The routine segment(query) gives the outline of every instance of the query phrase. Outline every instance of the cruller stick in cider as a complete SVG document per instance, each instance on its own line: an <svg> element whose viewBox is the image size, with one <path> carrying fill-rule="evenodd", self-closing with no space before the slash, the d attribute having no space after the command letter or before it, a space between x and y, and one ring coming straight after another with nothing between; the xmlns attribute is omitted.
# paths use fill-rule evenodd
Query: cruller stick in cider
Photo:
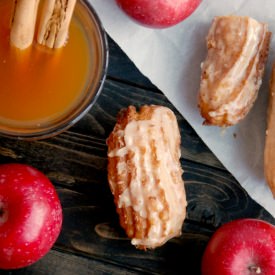
<svg viewBox="0 0 275 275"><path fill-rule="evenodd" d="M50 48L59 48L65 45L68 38L68 31L70 23L76 2L76 0L48 0L43 3L42 12L39 24L38 35L37 39L39 44L45 45Z"/></svg>
<svg viewBox="0 0 275 275"><path fill-rule="evenodd" d="M32 44L35 30L36 20L38 7L40 0L14 0L14 7L11 22L11 26L10 41L12 45L20 49L26 49Z"/></svg>

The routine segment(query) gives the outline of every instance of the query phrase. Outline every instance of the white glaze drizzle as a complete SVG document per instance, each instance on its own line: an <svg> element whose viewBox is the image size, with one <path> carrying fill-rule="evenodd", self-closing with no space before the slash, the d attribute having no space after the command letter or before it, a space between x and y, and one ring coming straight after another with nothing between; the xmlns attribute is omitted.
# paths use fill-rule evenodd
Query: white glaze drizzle
<svg viewBox="0 0 275 275"><path fill-rule="evenodd" d="M133 238L131 242L135 245L144 245L148 247L153 246L157 243L165 241L173 236L179 235L181 231L181 227L185 216L186 201L183 181L181 177L182 171L179 160L180 156L180 135L176 119L171 110L165 107L157 107L154 111L150 120L143 120L131 121L126 127L123 134L124 138L125 146L120 149L109 152L108 157L123 157L131 151L134 155L135 177L133 177L129 185L119 197L118 204L118 208L131 206L142 218L150 220L150 227L147 235L142 239ZM165 207L159 198L160 189L164 191L166 201L168 205L168 218L165 227L160 216ZM118 173L122 173L126 165L118 163L117 167ZM152 150L152 143L155 143L155 152L154 157ZM157 161L157 164L152 164L153 161ZM145 150L145 154L141 152Z"/></svg>
<svg viewBox="0 0 275 275"><path fill-rule="evenodd" d="M220 116L224 114L228 115L227 119L233 123L236 119L235 114L239 112L244 106L248 105L261 84L261 80L256 81L255 77L257 73L257 66L260 56L259 51L262 47L267 30L267 25L248 17L226 16L222 17L216 17L209 31L208 40L217 49L214 54L209 54L201 69L207 73L207 79L202 79L200 89L201 96L204 102L208 102L210 111L209 114L212 117ZM241 92L234 98L229 99L236 88L243 85ZM251 71L247 73L248 64L254 59ZM226 24L230 24L230 31L225 33ZM245 42L240 46L239 39L243 39L245 36ZM235 62L230 66L228 63L233 60Z"/></svg>

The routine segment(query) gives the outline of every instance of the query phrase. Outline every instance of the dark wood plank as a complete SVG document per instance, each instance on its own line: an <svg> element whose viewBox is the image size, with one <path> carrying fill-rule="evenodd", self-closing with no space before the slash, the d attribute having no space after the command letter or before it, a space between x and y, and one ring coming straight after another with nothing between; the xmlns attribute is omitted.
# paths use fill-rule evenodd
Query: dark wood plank
<svg viewBox="0 0 275 275"><path fill-rule="evenodd" d="M154 104L167 106L173 110L176 114L181 132L182 140L182 154L184 158L201 163L202 161L206 164L212 166L222 169L225 169L208 148L197 135L193 129L167 99L163 94L156 93L153 91L135 87L116 81L106 81L103 91L97 103L87 116L83 120L82 122L78 124L72 129L80 133L91 136L99 136L106 139L113 128L115 123L117 114L121 108L125 108L130 105L138 107L145 104Z"/></svg>
<svg viewBox="0 0 275 275"><path fill-rule="evenodd" d="M104 261L96 260L82 256L77 256L72 254L67 251L64 254L64 250L60 250L52 249L47 255L37 262L27 268L15 270L0 271L0 274L7 275L61 275L91 275L95 274L102 275L107 274L118 275L123 274L127 275L134 274L136 273L132 271L120 266L109 264L105 265Z"/></svg>
<svg viewBox="0 0 275 275"><path fill-rule="evenodd" d="M47 171L48 170L61 178L69 171L74 176L79 179L83 178L83 173L85 174L90 166L97 166L100 171L106 166L106 139L112 130L116 120L116 116L119 110L126 107L131 104L137 106L145 104L156 104L165 105L169 107L176 113L181 131L182 139L181 151L184 159L199 163L203 162L204 164L221 169L225 169L200 139L189 125L167 100L162 94L156 94L153 92L112 81L107 81L105 85L102 93L98 101L89 113L78 123L68 131L56 137L41 141L27 142L1 138L0 153L3 158L0 161L5 162L8 160L4 157L10 157L9 161L17 161L26 162L31 164L38 168L42 168ZM99 172L99 176L94 179L98 180L106 171ZM71 175L66 179L70 181Z"/></svg>
<svg viewBox="0 0 275 275"><path fill-rule="evenodd" d="M67 142L59 143L58 148L56 144L50 145L43 149L56 159L61 153L56 149L66 152L61 158L60 164L45 160L47 168L45 168L39 159L36 166L41 165L40 169L48 176L56 186L61 200L64 214L64 220L62 232L55 246L60 249L97 260L101 260L110 265L124 266L129 270L137 272L141 271L152 273L166 272L173 275L181 267L183 262L185 267L194 270L195 274L199 274L199 267L200 259L208 238L219 225L232 219L243 217L250 217L261 218L273 222L272 218L258 205L251 199L229 173L209 167L182 159L182 166L185 172L183 176L185 181L188 203L187 219L184 225L182 238L172 239L167 245L154 251L145 252L136 250L130 243L120 228L113 201L107 182L105 169L106 157L102 156L102 164L95 167L89 163L98 152L97 140L89 139L90 145L86 147L85 155L76 149L71 157L71 148L78 148L81 139L73 135L72 138L66 138ZM36 157L38 148L33 155L29 157L32 162ZM46 141L36 143L44 147ZM69 131L60 136L71 135ZM84 139L83 145L88 144L88 140ZM66 167L60 175L62 169L61 165ZM11 156L18 155L14 151ZM179 259L180 255L184 258ZM28 151L26 147L24 152ZM102 168L104 172L100 173ZM77 175L73 173L82 173Z"/></svg>
<svg viewBox="0 0 275 275"><path fill-rule="evenodd" d="M263 219L275 224L274 218L250 198L246 192L210 151L196 134L192 128L177 111L161 92L152 85L148 79L144 78L114 42L110 41L110 48L111 56L108 77L103 90L96 104L86 116L72 128L56 137L41 141L29 142L0 138L0 163L18 162L32 165L46 174L57 188L62 204L64 216L62 231L52 251L39 262L30 267L4 274L118 274L119 270L124 274L140 273L159 274L183 274L185 270L192 270L192 274L199 274L201 256L210 235L222 224L233 219L244 217L251 217ZM119 110L131 104L137 106L148 104L156 104L168 106L176 113L181 131L182 141L181 148L182 156L181 163L184 170L184 179L188 198L187 217L183 227L183 235L179 238L175 238L162 247L153 251L139 251L132 246L120 227L107 180L107 157L106 139L113 128L116 121L116 116Z"/></svg>

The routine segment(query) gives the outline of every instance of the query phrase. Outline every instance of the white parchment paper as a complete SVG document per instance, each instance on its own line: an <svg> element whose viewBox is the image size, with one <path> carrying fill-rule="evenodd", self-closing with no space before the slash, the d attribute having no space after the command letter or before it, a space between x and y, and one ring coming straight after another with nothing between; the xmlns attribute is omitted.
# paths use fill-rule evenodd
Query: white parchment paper
<svg viewBox="0 0 275 275"><path fill-rule="evenodd" d="M197 10L187 19L176 26L160 30L143 27L130 20L117 6L114 0L89 0L97 12L106 30L144 75L148 77L169 99L223 164L247 191L251 197L265 208L275 217L275 201L265 181L263 171L263 157L268 89L268 83L271 70L271 65L275 59L274 55L275 43L273 38L271 42L271 48L263 82L255 105L246 118L236 126L231 127L224 131L217 127L202 126L203 120L200 115L197 106L197 100L200 77L200 65L206 55L206 47L205 38L212 20L214 16L233 14L250 16L259 21L268 23L270 31L275 33L275 0L269 0L204 0Z"/></svg>

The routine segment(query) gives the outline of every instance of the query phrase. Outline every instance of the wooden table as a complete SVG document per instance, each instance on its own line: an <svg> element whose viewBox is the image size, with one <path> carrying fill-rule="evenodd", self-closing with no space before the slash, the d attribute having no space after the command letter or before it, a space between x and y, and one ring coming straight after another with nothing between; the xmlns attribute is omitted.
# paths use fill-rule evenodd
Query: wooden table
<svg viewBox="0 0 275 275"><path fill-rule="evenodd" d="M55 275L124 274L200 274L200 263L202 254L210 236L220 225L233 219L244 217L251 217L263 219L275 224L275 219L249 197L246 192L216 158L196 134L192 128L158 89L136 69L134 65L114 42L109 38L110 56L108 74L103 90L97 102L86 116L72 128L56 137L45 140L32 142L11 140L6 138L0 138L0 163L8 163L13 162L29 164L37 168L46 174L54 184L60 197L63 207L64 221L62 231L53 249L42 259L28 268L12 271L0 271L0 274ZM145 104L156 104L168 106L176 113L181 131L182 139L181 150L182 154L181 163L184 170L183 176L188 199L187 216L183 228L183 235L179 238L174 238L162 247L152 251L140 251L131 245L118 223L118 219L113 202L113 198L109 189L106 170L107 158L106 139L113 128L118 110L131 104L138 106Z"/></svg>

